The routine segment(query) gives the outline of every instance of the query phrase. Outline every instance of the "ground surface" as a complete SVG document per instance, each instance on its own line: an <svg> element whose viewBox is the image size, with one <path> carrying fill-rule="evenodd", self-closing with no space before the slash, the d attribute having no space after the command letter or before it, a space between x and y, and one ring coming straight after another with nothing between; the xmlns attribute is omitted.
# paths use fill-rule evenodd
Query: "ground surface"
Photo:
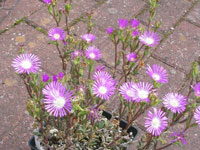
<svg viewBox="0 0 200 150"><path fill-rule="evenodd" d="M52 75L60 71L56 63L52 64L52 60L59 63L59 60L55 54L55 50L47 44L48 37L34 28L35 26L39 26L47 30L55 26L52 20L48 15L46 7L41 1L35 0L0 0L0 120L0 150L28 150L27 142L32 134L32 130L31 126L33 120L27 115L25 105L27 97L22 81L18 78L10 64L13 58L17 56L18 51L21 45L24 45L25 51L40 55L42 63L42 71L47 72ZM149 64L158 63L167 68L170 80L168 85L162 87L161 96L168 91L177 91L181 83L185 81L185 75L189 72L190 63L197 58L200 54L200 0L160 0L160 4L156 16L156 20L161 20L163 23L159 33L163 39L160 45L155 48L152 55L147 61ZM146 0L80 0L74 2L70 22L77 20L87 12L93 10L95 17L94 21L98 24L93 31L98 40L95 44L101 49L105 60L113 59L113 46L108 42L105 30L108 26L116 26L118 18L125 18L130 19L136 16L141 20L145 27L148 13L146 9L148 6ZM167 150L199 150L200 128L196 128L185 133L188 145L184 147L172 146ZM82 21L78 21L74 24L74 28L79 35L85 33L85 26ZM25 17L19 24L12 26L15 21ZM143 81L148 80L146 75L144 75ZM133 144L129 149L135 149ZM142 135L141 130L138 137Z"/></svg>

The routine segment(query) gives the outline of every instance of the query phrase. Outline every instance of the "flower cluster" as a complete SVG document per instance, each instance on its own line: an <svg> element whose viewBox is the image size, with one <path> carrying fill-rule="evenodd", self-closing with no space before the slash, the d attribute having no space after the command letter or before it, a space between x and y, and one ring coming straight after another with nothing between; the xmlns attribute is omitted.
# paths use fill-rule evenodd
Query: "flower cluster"
<svg viewBox="0 0 200 150"><path fill-rule="evenodd" d="M26 104L28 112L34 119L41 130L38 135L42 136L42 145L47 146L43 149L48 149L48 143L53 143L51 149L57 149L60 145L64 149L124 149L124 145L130 144L130 137L133 138L130 132L132 125L142 114L146 114L143 124L146 129L145 139L142 137L139 143L139 149L148 149L153 143L155 149L162 149L178 142L186 146L185 132L190 128L196 125L200 126L200 87L198 67L191 71L192 75L191 85L189 87L189 94L181 93L180 90L170 92L166 92L169 80L167 70L159 64L145 65L145 58L151 53L151 49L160 43L160 38L157 32L157 23L155 29L150 30L150 24L155 12L156 4L156 0L150 1L151 7L155 7L150 11L149 26L146 28L140 25L140 21L136 19L129 20L122 18L118 20L118 28L108 27L106 32L113 45L113 56L113 65L110 59L108 64L102 57L107 53L102 53L94 44L98 38L94 35L92 30L93 24L92 13L87 13L87 34L75 35L68 24L68 17L71 7L71 2L66 1L65 7L58 9L57 0L43 0L47 7L49 12L56 23L56 27L50 28L48 32L49 40L49 44L54 45L62 64L62 69L58 73L54 70L52 74L42 68L40 58L31 53L26 53L20 54L12 61L12 65L16 72L23 80L29 95L29 98ZM161 148L157 148L157 143L163 140L164 134L168 134L171 127L181 123L185 123L184 129L180 132L173 132L171 135L172 140L169 144ZM104 110L108 104L114 104L113 114L109 116L105 119L101 114L106 114ZM48 133L54 128L59 134L50 142L50 137ZM144 67L144 73L141 77L148 76L148 81L140 81L139 72ZM127 121L122 133L121 124L122 118L126 118ZM62 16L65 16L65 28L61 28ZM160 90L164 90L164 96L160 96ZM54 146L55 142L58 145ZM99 145L104 147L97 147Z"/></svg>

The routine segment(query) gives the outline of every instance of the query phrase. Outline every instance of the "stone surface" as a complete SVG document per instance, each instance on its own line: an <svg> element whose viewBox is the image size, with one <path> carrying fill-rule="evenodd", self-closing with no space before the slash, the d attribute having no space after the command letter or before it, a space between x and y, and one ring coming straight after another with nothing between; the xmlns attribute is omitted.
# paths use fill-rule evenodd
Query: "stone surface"
<svg viewBox="0 0 200 150"><path fill-rule="evenodd" d="M192 22L196 24L200 25L200 8L199 10L200 6L200 4L199 2L189 14L186 18L187 19Z"/></svg>
<svg viewBox="0 0 200 150"><path fill-rule="evenodd" d="M106 29L110 26L118 27L118 19L122 18L131 20L132 19L133 19L137 12L141 9L142 9L145 3L139 0L131 0L133 1L127 0L109 0L105 3L95 11L94 19L95 23L96 24L105 30Z"/></svg>
<svg viewBox="0 0 200 150"><path fill-rule="evenodd" d="M167 62L169 62L179 66L179 67L184 69L187 71L189 71L191 63L200 55L200 51L198 48L200 43L199 42L200 36L199 31L200 33L200 28L197 27L187 22L182 22L179 27L175 30L173 34L169 36L167 40L161 44L157 51L160 53L158 53L156 52L155 54L161 57Z"/></svg>
<svg viewBox="0 0 200 150"><path fill-rule="evenodd" d="M71 8L70 14L68 19L69 23L73 23L71 22L78 18L83 14L91 11L93 7L97 5L97 3L91 0L81 0L77 1L73 1L72 6L72 10ZM29 17L30 20L45 28L49 30L51 28L56 26L56 23L52 16L48 13L48 11L47 7L44 7L38 11L34 14ZM65 26L65 17L63 14L60 25L63 29ZM65 4L62 0L57 7L59 9L64 9L64 4ZM83 7L78 7L81 6ZM38 17L39 16L41 17Z"/></svg>
<svg viewBox="0 0 200 150"><path fill-rule="evenodd" d="M160 0L159 2L159 6L156 12L156 15L152 23L154 26L155 21L161 21L162 23L161 30L166 31L167 31L178 21L180 17L182 17L188 8L190 7L191 3L190 1L184 0L174 0L176 1L168 0ZM144 14L138 18L144 21L147 26L148 22L148 19L149 13L147 9Z"/></svg>
<svg viewBox="0 0 200 150"><path fill-rule="evenodd" d="M2 19L2 22L0 24L0 30L2 30L8 26L9 26L15 22L17 20L25 16L28 16L35 12L35 11L40 9L40 8L44 6L44 4L40 2L38 1L40 0L10 0L6 0L5 4L5 8L9 8L8 9L12 8L13 9L9 12L9 10L6 12L10 14L7 16L8 15L1 16L0 14L0 19ZM2 18L5 16L5 19ZM1 15L1 11L0 9L0 13Z"/></svg>

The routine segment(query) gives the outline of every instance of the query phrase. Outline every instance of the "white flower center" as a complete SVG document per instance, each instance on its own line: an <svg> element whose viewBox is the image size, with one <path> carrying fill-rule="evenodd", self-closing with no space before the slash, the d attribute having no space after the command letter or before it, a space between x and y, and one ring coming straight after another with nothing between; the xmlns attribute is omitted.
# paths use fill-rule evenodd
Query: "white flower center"
<svg viewBox="0 0 200 150"><path fill-rule="evenodd" d="M106 94L107 92L107 88L104 86L100 86L98 90L100 94Z"/></svg>
<svg viewBox="0 0 200 150"><path fill-rule="evenodd" d="M177 101L175 98L171 98L173 99L170 99L170 105L174 107L178 107L179 105L178 99Z"/></svg>
<svg viewBox="0 0 200 150"><path fill-rule="evenodd" d="M137 92L138 96L138 97L143 99L148 98L148 93L149 95L148 91L144 90L138 90L138 94Z"/></svg>
<svg viewBox="0 0 200 150"><path fill-rule="evenodd" d="M54 33L54 38L57 39L61 38L60 37L60 35L56 33L55 35Z"/></svg>
<svg viewBox="0 0 200 150"><path fill-rule="evenodd" d="M21 63L21 67L25 69L30 69L32 65L32 63L28 60L23 60Z"/></svg>
<svg viewBox="0 0 200 150"><path fill-rule="evenodd" d="M89 42L92 40L86 36L85 39L88 43Z"/></svg>
<svg viewBox="0 0 200 150"><path fill-rule="evenodd" d="M55 102L53 102L55 107L58 108L63 108L65 104L65 99L62 97L58 97L53 101Z"/></svg>
<svg viewBox="0 0 200 150"><path fill-rule="evenodd" d="M160 76L158 74L154 73L152 76L152 78L156 81L160 80Z"/></svg>
<svg viewBox="0 0 200 150"><path fill-rule="evenodd" d="M90 55L90 58L94 59L95 58L95 54L94 53L90 53L89 57Z"/></svg>
<svg viewBox="0 0 200 150"><path fill-rule="evenodd" d="M159 128L161 123L159 119L155 117L154 119L153 117L151 124L153 128L158 129Z"/></svg>
<svg viewBox="0 0 200 150"><path fill-rule="evenodd" d="M134 58L132 56L131 61L134 61Z"/></svg>
<svg viewBox="0 0 200 150"><path fill-rule="evenodd" d="M79 54L78 50L77 52L76 50L75 55L78 56Z"/></svg>
<svg viewBox="0 0 200 150"><path fill-rule="evenodd" d="M131 90L127 90L126 93L129 97L133 97L134 96L134 92Z"/></svg>
<svg viewBox="0 0 200 150"><path fill-rule="evenodd" d="M149 37L145 39L145 42L148 44L153 44L154 43L154 39L153 39Z"/></svg>

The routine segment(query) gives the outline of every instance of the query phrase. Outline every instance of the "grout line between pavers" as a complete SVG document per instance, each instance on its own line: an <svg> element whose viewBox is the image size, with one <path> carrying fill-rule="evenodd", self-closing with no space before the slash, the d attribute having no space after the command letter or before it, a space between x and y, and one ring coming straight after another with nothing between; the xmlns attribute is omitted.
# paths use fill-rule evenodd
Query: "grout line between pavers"
<svg viewBox="0 0 200 150"><path fill-rule="evenodd" d="M30 15L22 17L23 18L20 18L17 20L12 24L4 29L0 30L0 35L1 35L6 32L8 31L17 25L22 24L20 23L24 22L24 19L28 17L29 17L34 14L38 11L42 9L44 6L41 6L40 8L36 10L31 13L30 14Z"/></svg>
<svg viewBox="0 0 200 150"><path fill-rule="evenodd" d="M192 20L185 18L184 17L184 21L185 21L199 28L200 28L200 24L197 23L192 21Z"/></svg>
<svg viewBox="0 0 200 150"><path fill-rule="evenodd" d="M155 52L159 47L170 35L174 33L175 29L184 21L184 19L194 7L199 1L200 3L200 0L197 0L193 2L190 7L185 13L181 18L180 16L180 18L172 27L173 30L170 29L165 35L164 33L164 36L161 40L159 44L154 50L154 51L151 55L147 56L145 60L143 61L147 61L149 57L154 56L155 58L158 57L156 58L160 57L156 55ZM174 66L174 64L168 64L164 63L167 65L174 68L175 69L177 69L177 66ZM162 60L161 62L165 61L161 57L159 61ZM179 71L183 69L179 67L180 70ZM184 74L186 74L186 71L184 71Z"/></svg>
<svg viewBox="0 0 200 150"><path fill-rule="evenodd" d="M171 67L185 74L186 74L185 70L184 69L180 67L175 64L164 61L163 58L152 53L151 56L153 58Z"/></svg>

